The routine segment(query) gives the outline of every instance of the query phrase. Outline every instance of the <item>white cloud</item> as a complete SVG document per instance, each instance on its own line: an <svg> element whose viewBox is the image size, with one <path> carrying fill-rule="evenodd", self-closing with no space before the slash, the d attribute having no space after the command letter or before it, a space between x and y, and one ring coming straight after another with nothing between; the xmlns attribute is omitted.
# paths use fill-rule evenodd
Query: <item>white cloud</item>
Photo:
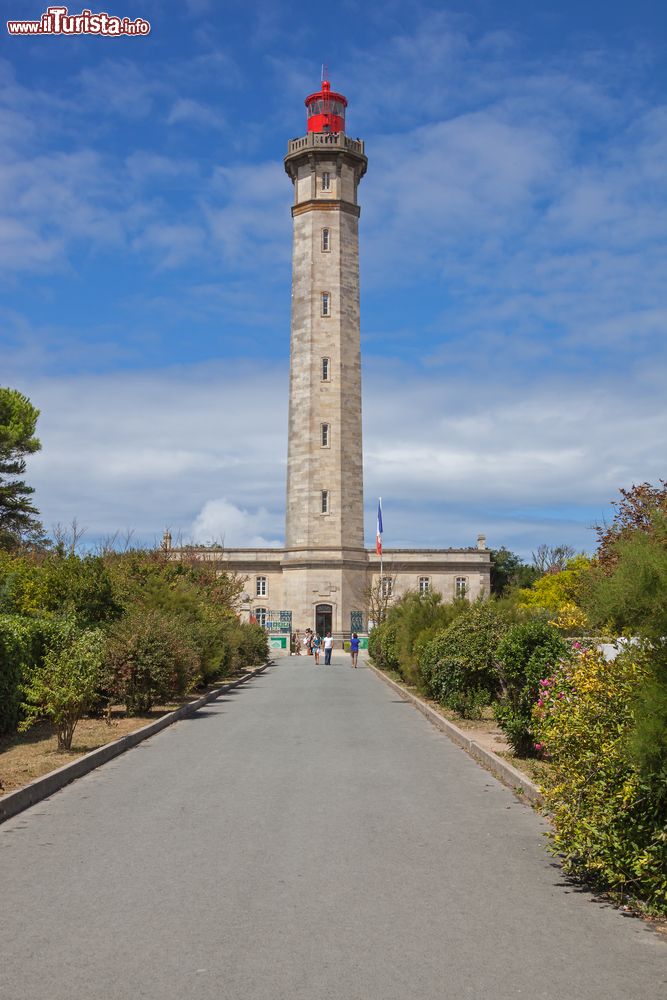
<svg viewBox="0 0 667 1000"><path fill-rule="evenodd" d="M620 380L600 380L594 390L583 381L545 375L524 386L488 387L476 394L450 374L445 377L389 368L369 359L364 382L365 486L368 539L373 538L375 497L382 495L387 511L387 546L456 546L474 544L478 530L486 533L494 547L503 544L528 552L541 542L568 542L579 548L593 548L591 525L606 515L619 487L662 477L667 415L662 382L649 372L629 388ZM30 459L29 480L37 489L37 502L47 524L77 520L88 527L91 539L129 526L138 538L152 542L168 524L174 537L246 547L276 545L283 534L288 383L286 364L268 370L259 364L235 363L127 374L13 380L42 411L38 430L44 451Z"/></svg>
<svg viewBox="0 0 667 1000"><path fill-rule="evenodd" d="M247 548L278 547L283 544L282 538L266 538L267 530L282 536L283 524L277 516L263 508L253 511L240 508L224 498L207 501L192 525L191 536L193 541L203 544L217 543L228 547L232 545Z"/></svg>

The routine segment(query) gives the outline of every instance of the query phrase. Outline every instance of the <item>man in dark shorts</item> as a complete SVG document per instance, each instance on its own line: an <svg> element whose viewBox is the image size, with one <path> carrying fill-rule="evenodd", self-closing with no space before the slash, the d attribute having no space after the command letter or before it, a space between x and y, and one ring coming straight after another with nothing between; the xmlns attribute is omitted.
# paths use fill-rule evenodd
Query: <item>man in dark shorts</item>
<svg viewBox="0 0 667 1000"><path fill-rule="evenodd" d="M360 643L357 633L356 632L352 634L350 642L351 664L353 668L357 668L358 655Z"/></svg>

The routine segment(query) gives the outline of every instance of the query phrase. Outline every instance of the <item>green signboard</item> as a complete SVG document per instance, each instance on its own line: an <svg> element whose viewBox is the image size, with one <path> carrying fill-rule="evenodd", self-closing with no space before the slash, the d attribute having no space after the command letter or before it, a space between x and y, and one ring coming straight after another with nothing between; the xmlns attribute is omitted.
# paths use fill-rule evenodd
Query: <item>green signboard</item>
<svg viewBox="0 0 667 1000"><path fill-rule="evenodd" d="M350 632L359 634L365 631L364 622L364 613L361 611L351 611L350 616Z"/></svg>
<svg viewBox="0 0 667 1000"><path fill-rule="evenodd" d="M292 630L292 611L267 611L265 616L264 627L267 632L290 635Z"/></svg>

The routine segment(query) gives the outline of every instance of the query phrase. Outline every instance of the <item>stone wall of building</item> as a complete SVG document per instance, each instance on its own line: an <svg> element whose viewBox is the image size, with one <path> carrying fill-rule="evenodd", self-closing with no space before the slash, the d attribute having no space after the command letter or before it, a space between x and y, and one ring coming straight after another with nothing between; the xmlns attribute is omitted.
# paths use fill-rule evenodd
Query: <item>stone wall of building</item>
<svg viewBox="0 0 667 1000"><path fill-rule="evenodd" d="M341 638L350 634L351 612L367 612L368 591L380 580L380 560L375 551L366 550L356 559L342 559L335 549L329 555L314 549L296 563L290 562L290 554L278 549L229 549L225 550L198 550L198 557L215 562L222 571L233 572L243 579L244 599L240 604L243 615L256 614L258 609L292 612L293 627L301 631L315 627L316 606L320 604L332 605L332 631ZM440 593L446 603L464 594L471 600L490 594L490 553L488 549L386 550L383 562L383 574L393 587L393 600L397 600L407 592L420 590L420 581L428 580L428 589ZM172 557L179 558L179 550L174 550Z"/></svg>

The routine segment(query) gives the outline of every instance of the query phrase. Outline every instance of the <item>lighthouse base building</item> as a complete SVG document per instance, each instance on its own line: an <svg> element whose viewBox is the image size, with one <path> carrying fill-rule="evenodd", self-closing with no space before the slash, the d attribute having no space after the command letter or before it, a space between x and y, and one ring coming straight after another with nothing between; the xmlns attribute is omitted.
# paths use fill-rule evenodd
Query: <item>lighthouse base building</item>
<svg viewBox="0 0 667 1000"><path fill-rule="evenodd" d="M378 611L408 591L438 591L446 602L465 595L472 599L490 592L490 553L481 534L475 547L454 549L386 549L383 554L364 548L362 418L359 295L358 186L368 167L363 142L345 134L346 98L324 81L321 90L306 97L307 133L290 141L284 167L293 184L293 257L285 549L196 549L197 558L210 561L245 578L242 614L268 628L274 646L286 646L289 634L309 628L341 638L365 633Z"/></svg>

